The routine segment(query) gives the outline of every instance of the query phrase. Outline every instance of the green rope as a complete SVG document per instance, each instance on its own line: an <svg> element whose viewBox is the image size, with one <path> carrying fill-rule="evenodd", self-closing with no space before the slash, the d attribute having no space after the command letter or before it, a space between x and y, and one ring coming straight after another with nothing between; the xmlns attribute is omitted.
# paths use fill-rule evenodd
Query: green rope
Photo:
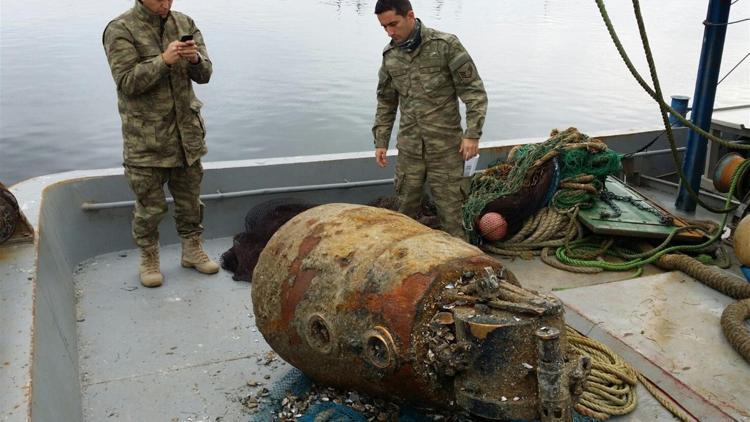
<svg viewBox="0 0 750 422"><path fill-rule="evenodd" d="M638 0L633 0L634 11L639 28L641 38L655 90L651 89L636 70L624 49L615 31L602 0L595 0L610 35L621 57L632 74L644 90L658 103L663 122L667 133L673 160L676 165L676 169L681 181L681 186L685 187L690 197L704 208L715 213L728 213L735 210L737 206L730 206L730 201L725 208L719 209L712 207L703 201L691 186L682 169L682 161L678 153L672 128L668 121L667 112L671 112L673 116L698 133L708 139L730 149L750 149L750 145L744 145L734 144L709 134L685 119L668 105L664 101L657 75L655 66L640 10Z"/></svg>
<svg viewBox="0 0 750 422"><path fill-rule="evenodd" d="M700 251L717 241L723 232L730 214L724 214L723 218L718 230L712 234L707 233L701 226L676 227L662 244L651 250L640 254L632 254L617 248L611 248L607 251L607 255L613 255L623 258L634 258L621 263L606 261L602 259L578 259L568 256L587 252L600 246L587 239L583 239L558 248L555 253L556 258L563 264L574 266L599 268L610 271L625 271L642 267L655 261L665 254L677 251L685 252L690 251ZM687 229L698 230L711 236L706 242L696 245L681 245L667 246L678 233ZM738 181L743 172L750 166L750 159L740 164L735 170L732 177L729 191L726 198L726 204L730 202ZM569 252L576 249L574 253Z"/></svg>
<svg viewBox="0 0 750 422"><path fill-rule="evenodd" d="M711 265L714 261L713 257L709 255L705 254L701 254L699 255L694 257L697 261L704 265Z"/></svg>
<svg viewBox="0 0 750 422"><path fill-rule="evenodd" d="M735 144L720 138L702 129L694 124L664 102L663 98L659 97L648 85L636 69L623 47L607 13L603 0L595 0L611 37L621 57L625 63L628 69L642 88L656 101L662 103L671 114L684 125L695 131L700 135L714 142L731 149L737 149L750 150L750 145Z"/></svg>

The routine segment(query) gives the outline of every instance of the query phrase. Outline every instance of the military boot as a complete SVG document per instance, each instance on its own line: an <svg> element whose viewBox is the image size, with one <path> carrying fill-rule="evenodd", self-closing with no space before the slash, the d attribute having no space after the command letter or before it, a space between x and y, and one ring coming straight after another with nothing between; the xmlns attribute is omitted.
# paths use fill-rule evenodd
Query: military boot
<svg viewBox="0 0 750 422"><path fill-rule="evenodd" d="M198 271L205 274L213 274L219 272L219 265L210 259L203 249L202 244L202 240L200 236L195 236L182 239L182 249L181 266L188 268L194 268Z"/></svg>
<svg viewBox="0 0 750 422"><path fill-rule="evenodd" d="M141 261L139 269L141 282L144 287L159 287L163 281L163 277L160 271L159 254L159 244L141 248Z"/></svg>

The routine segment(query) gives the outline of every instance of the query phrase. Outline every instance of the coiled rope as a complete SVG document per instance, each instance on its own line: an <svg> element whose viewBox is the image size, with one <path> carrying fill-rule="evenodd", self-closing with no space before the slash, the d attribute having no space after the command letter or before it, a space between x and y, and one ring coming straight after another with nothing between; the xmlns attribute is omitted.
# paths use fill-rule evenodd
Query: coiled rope
<svg viewBox="0 0 750 422"><path fill-rule="evenodd" d="M675 228L660 245L648 251L640 253L631 253L613 248L606 251L607 255L612 255L627 259L625 262L612 262L604 260L602 256L586 259L576 258L576 248L591 249L590 239L580 239L560 247L556 251L555 256L563 264L576 267L591 267L611 271L625 271L640 268L648 264L656 262L664 255L675 252L699 252L714 244L719 238L723 232L730 214L724 214L722 221L718 229L711 233L702 225L695 225ZM686 230L698 230L709 236L708 240L700 244L694 245L680 245L668 246L677 234ZM746 160L736 168L731 179L730 189L726 198L726 204L729 204L739 178L750 165L750 160Z"/></svg>
<svg viewBox="0 0 750 422"><path fill-rule="evenodd" d="M490 203L507 196L516 195L523 189L536 189L543 170L542 166L554 159L560 166L557 175L564 180L560 183L555 180L553 189L560 189L552 202L559 210L567 210L581 203L580 198L590 199L598 194L601 184L596 178L603 180L608 175L618 173L621 168L620 158L617 153L608 149L602 141L590 138L572 127L563 131L553 130L548 139L540 144L517 145L509 154L505 163L491 166L486 170L475 175L471 182L471 193L463 205L463 224L471 242L478 245L482 243L476 224L479 217ZM503 249L501 245L495 243L494 248Z"/></svg>
<svg viewBox="0 0 750 422"><path fill-rule="evenodd" d="M570 327L566 327L568 343L571 347L580 353L591 358L591 371L584 385L584 391L575 407L576 411L584 415L600 420L607 420L610 416L623 415L631 412L636 408L637 400L635 392L635 387L637 383L637 371L619 356L602 343L585 337Z"/></svg>
<svg viewBox="0 0 750 422"><path fill-rule="evenodd" d="M689 256L681 254L670 254L660 257L656 264L661 268L667 270L679 270L704 284L709 287L735 299L746 299L750 298L750 284L739 278L728 273L720 271L708 266Z"/></svg>
<svg viewBox="0 0 750 422"><path fill-rule="evenodd" d="M723 332L730 343L739 354L750 364L750 332L746 329L745 320L750 318L750 299L745 299L729 305L723 312L721 318L721 324Z"/></svg>
<svg viewBox="0 0 750 422"><path fill-rule="evenodd" d="M582 228L577 218L578 214L578 208L566 211L561 211L548 207L540 210L531 217L527 219L519 232L507 241L479 245L483 250L495 254L507 256L531 256L539 254L542 249L562 246L574 239L579 238L582 234Z"/></svg>
<svg viewBox="0 0 750 422"><path fill-rule="evenodd" d="M576 411L583 415L599 420L605 420L613 416L620 416L632 412L637 406L636 386L638 380L662 406L679 419L683 421L694 420L677 406L660 390L608 347L600 342L586 337L566 325L566 333L569 346L583 355L588 356L592 362L591 372L584 385L584 391L575 407Z"/></svg>

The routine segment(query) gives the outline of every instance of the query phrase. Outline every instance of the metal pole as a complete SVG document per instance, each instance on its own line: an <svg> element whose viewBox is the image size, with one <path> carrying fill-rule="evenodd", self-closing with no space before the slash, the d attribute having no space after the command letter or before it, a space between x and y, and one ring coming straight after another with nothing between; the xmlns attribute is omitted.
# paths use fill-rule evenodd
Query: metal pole
<svg viewBox="0 0 750 422"><path fill-rule="evenodd" d="M688 103L690 97L684 96L671 96L671 107L676 111L682 116L684 117L688 110ZM681 121L676 118L671 114L669 117L669 123L673 128L680 127L684 126Z"/></svg>
<svg viewBox="0 0 750 422"><path fill-rule="evenodd" d="M705 25L703 42L694 94L694 100L691 118L692 123L705 130L710 131L711 120L726 32L731 0L710 0ZM707 147L707 140L691 130L688 135L688 143L683 166L683 170L691 186L695 192L699 192L701 179L704 170ZM675 205L677 209L684 211L691 212L695 210L696 204L684 186L680 186Z"/></svg>
<svg viewBox="0 0 750 422"><path fill-rule="evenodd" d="M345 182L325 184L294 186L274 188L264 188L260 189L231 192L219 192L211 194L200 195L200 200L219 200L273 194L286 193L307 192L323 190L342 189L385 185L393 183L393 179L379 179L354 182ZM81 204L81 209L85 211L95 211L119 208L132 207L136 205L134 200L116 202L100 203L85 202ZM173 203L174 199L171 196L165 199L167 203Z"/></svg>

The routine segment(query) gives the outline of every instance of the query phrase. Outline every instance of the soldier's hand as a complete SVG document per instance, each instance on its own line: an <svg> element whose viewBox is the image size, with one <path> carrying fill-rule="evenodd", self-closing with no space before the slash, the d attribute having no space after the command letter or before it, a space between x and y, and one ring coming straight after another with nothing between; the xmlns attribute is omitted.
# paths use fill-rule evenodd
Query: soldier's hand
<svg viewBox="0 0 750 422"><path fill-rule="evenodd" d="M186 43L179 41L173 41L167 46L166 50L162 53L162 57L164 61L168 66L174 64L181 59L180 50L180 46Z"/></svg>
<svg viewBox="0 0 750 422"><path fill-rule="evenodd" d="M198 50L197 46L193 40L185 42L181 42L178 46L178 51L181 57L187 59L191 63L196 64L199 60L198 54Z"/></svg>
<svg viewBox="0 0 750 422"><path fill-rule="evenodd" d="M467 160L477 155L478 149L479 139L464 138L459 149L459 152L462 153L464 160Z"/></svg>
<svg viewBox="0 0 750 422"><path fill-rule="evenodd" d="M387 164L387 159L386 155L387 151L386 148L376 148L375 151L375 159L378 166L382 168L386 166Z"/></svg>

